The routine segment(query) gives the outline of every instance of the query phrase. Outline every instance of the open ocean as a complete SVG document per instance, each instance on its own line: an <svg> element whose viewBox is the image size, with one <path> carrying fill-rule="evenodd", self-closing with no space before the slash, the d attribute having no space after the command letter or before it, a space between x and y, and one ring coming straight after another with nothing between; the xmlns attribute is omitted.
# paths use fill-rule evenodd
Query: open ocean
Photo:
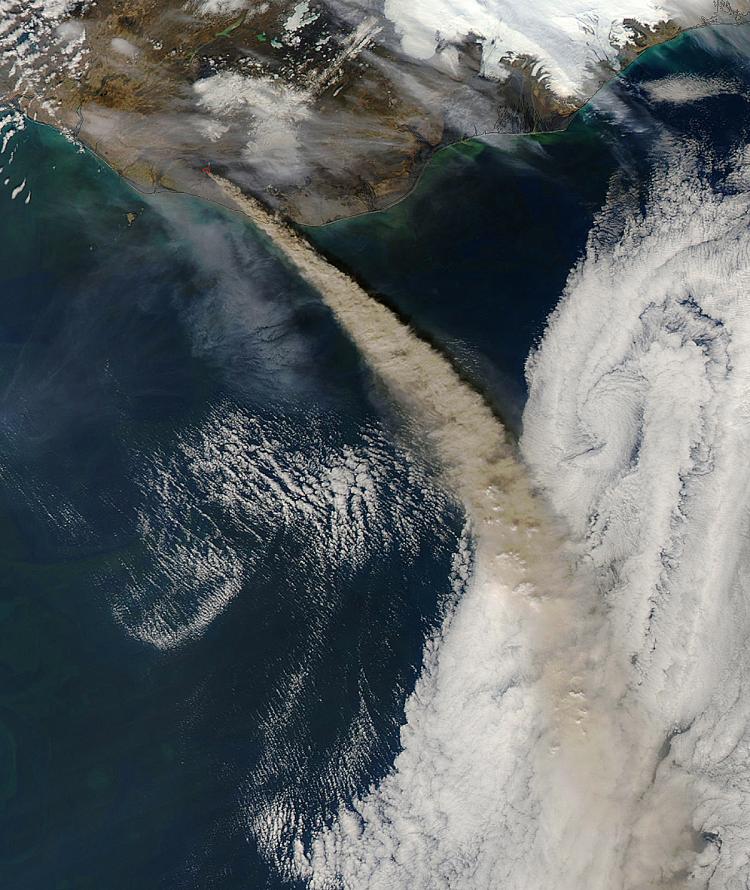
<svg viewBox="0 0 750 890"><path fill-rule="evenodd" d="M463 508L441 484L435 466L325 306L240 215L187 196L139 194L88 151L7 109L2 132L15 130L0 160L0 322L0 886L9 890L92 890L291 887L295 882L259 839L265 814L288 810L290 823L311 828L331 822L338 808L386 776L398 751L405 704L420 672L424 647L463 588L454 568L465 539ZM651 51L586 106L565 133L465 142L438 153L411 195L389 210L307 231L312 241L447 351L464 373L489 395L512 430L520 433L527 394L524 366L586 245L592 224L616 181L646 201L652 171L668 146L699 138L716 167L749 140L750 27L694 31ZM644 84L674 76L732 84L708 101L655 101Z"/></svg>

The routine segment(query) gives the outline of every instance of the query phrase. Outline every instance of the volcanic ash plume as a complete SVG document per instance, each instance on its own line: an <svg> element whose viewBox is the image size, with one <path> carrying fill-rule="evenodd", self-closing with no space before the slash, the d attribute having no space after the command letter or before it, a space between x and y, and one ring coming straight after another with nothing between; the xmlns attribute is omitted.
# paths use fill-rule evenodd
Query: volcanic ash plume
<svg viewBox="0 0 750 890"><path fill-rule="evenodd" d="M305 815L300 801L272 802L265 811L249 814L258 843L288 878L303 877L315 888L440 888L612 888L628 839L628 817L640 782L628 780L629 771L640 777L636 739L641 730L636 709L621 717L614 703L624 687L619 660L607 657L603 618L592 595L593 586L574 579L566 564L564 538L538 498L502 427L482 398L461 380L444 357L256 202L223 179L213 178L324 300L413 423L413 433L423 439L442 465L447 482L464 502L475 541L475 561L458 559L457 575L464 578L463 592L438 636L426 645L422 675L407 702L400 751L388 776L358 800L341 802L338 813Z"/></svg>

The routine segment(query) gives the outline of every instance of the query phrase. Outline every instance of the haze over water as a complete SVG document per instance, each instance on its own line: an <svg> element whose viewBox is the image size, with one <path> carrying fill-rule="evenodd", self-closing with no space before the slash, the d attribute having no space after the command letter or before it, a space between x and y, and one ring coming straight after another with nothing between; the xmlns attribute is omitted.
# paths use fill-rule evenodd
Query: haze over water
<svg viewBox="0 0 750 890"><path fill-rule="evenodd" d="M651 53L579 116L567 133L450 150L439 157L414 195L391 211L313 231L311 237L438 341L520 431L523 454L570 533L569 556L606 614L556 652L554 632L537 648L503 609L485 615L496 636L476 637L474 548L458 486L449 486L428 441L422 441L316 293L238 216L181 196L140 197L89 154L31 122L8 143L0 248L0 548L3 622L0 628L0 870L8 887L275 887L368 878L368 886L541 887L553 872L562 885L644 887L658 870L667 886L741 886L747 809L738 783L747 721L742 707L745 562L742 557L745 475L732 456L743 453L744 295L746 245L747 29L722 28L694 33ZM555 658L595 641L603 669L599 676L623 697L621 715L604 696L589 696L581 711L598 714L618 815L596 800L596 825L559 819L560 776L542 757L532 688ZM524 379L524 365L563 293L566 297ZM722 565L702 580L684 554L696 548L701 563ZM591 801L583 772L571 811L580 815ZM561 875L556 851L573 843L577 852ZM670 407L685 379L692 381L679 416ZM469 687L488 708L463 711ZM653 845L654 821L674 828ZM481 814L481 831L460 832ZM614 389L599 386L603 366Z"/></svg>

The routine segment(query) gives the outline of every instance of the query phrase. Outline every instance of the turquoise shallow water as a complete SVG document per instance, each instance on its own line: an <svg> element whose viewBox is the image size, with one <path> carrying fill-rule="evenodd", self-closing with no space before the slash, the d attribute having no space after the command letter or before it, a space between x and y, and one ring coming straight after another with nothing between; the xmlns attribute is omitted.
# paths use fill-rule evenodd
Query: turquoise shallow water
<svg viewBox="0 0 750 890"><path fill-rule="evenodd" d="M702 139L707 157L722 158L746 137L748 104L740 92L748 77L748 26L726 26L688 32L671 43L651 49L579 113L565 131L534 136L494 137L492 145L469 141L442 150L427 169L413 192L391 209L307 230L318 246L453 355L458 365L491 397L510 426L517 432L526 392L523 368L531 345L542 335L545 321L563 291L568 274L583 253L588 233L615 174L635 183L648 183L653 163L684 139ZM651 79L673 76L736 79L737 89L710 103L654 104L642 86Z"/></svg>
<svg viewBox="0 0 750 890"><path fill-rule="evenodd" d="M440 617L464 517L439 486L427 460L405 436L384 395L318 298L282 266L238 216L189 198L165 195L146 199L55 132L29 122L15 140L8 188L0 191L0 885L11 888L233 888L286 886L258 852L252 826L269 802L283 797L296 812L327 819L339 803L384 774L396 753L404 701L417 675L423 642ZM650 53L561 134L460 146L440 154L412 196L390 211L314 230L314 241L446 348L517 428L524 397L523 362L560 295L614 174L644 183L667 134L678 141L699 134L719 160L745 140L750 116L739 93L704 105L652 106L643 82L677 72L747 80L747 28L697 32ZM10 191L25 178L27 188L13 201Z"/></svg>
<svg viewBox="0 0 750 890"><path fill-rule="evenodd" d="M14 142L13 183L28 178L32 203L3 194L0 248L0 727L0 884L10 888L277 886L279 882L248 842L248 814L278 788L294 788L318 810L341 784L329 779L331 754L366 706L368 736L362 743L362 764L340 780L354 786L384 767L393 748L405 691L413 681L425 632L448 588L449 561L461 524L460 514L431 482L429 469L413 454L411 468L393 443L389 418L360 361L315 295L285 271L238 217L187 198L145 201L92 156L78 151L53 131L29 124ZM273 728L280 701L285 702L287 735ZM431 526L426 522L422 485L432 486Z"/></svg>
<svg viewBox="0 0 750 890"><path fill-rule="evenodd" d="M531 343L541 334L545 318L562 290L569 270L584 243L595 211L601 205L615 161L590 130L574 130L563 135L510 141L500 149L476 142L460 143L441 152L424 174L414 192L391 209L309 230L312 240L329 255L355 272L368 288L376 292L450 352L462 369L498 403L507 422L517 429L524 398L523 366ZM579 175L585 165L590 175Z"/></svg>

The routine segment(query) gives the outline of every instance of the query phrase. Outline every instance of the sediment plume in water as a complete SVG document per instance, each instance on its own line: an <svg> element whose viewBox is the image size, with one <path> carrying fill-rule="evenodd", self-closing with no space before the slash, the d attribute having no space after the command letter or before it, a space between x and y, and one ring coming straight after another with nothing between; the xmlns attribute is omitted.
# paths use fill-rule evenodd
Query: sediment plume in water
<svg viewBox="0 0 750 890"><path fill-rule="evenodd" d="M448 484L465 506L475 544L473 562L465 553L462 594L438 636L426 645L422 675L407 702L400 751L388 776L356 801L342 800L338 814L304 814L299 802L279 796L264 811L247 814L257 842L286 878L301 878L316 888L498 888L540 888L553 885L559 890L621 886L623 850L628 848L627 825L640 788L637 764L638 715L631 711L623 722L615 704L624 687L617 659L607 656L606 622L584 577L567 566L565 535L537 493L502 424L482 397L464 382L444 357L355 282L320 256L303 238L228 181L214 175L214 180L328 305L370 365L411 420L413 433L435 454ZM667 855L658 842L651 858L656 861ZM670 837L663 844L672 848L682 840Z"/></svg>

